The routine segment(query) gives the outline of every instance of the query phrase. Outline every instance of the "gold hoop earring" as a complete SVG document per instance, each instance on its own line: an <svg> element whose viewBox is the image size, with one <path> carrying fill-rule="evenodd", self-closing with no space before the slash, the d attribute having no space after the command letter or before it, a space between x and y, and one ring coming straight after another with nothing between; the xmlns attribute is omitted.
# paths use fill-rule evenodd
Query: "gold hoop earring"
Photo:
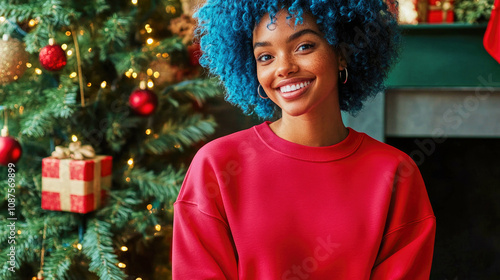
<svg viewBox="0 0 500 280"><path fill-rule="evenodd" d="M343 84L346 84L348 79L348 72L347 67L344 68L345 72L345 81L344 79ZM339 71L339 79L342 79L342 71Z"/></svg>
<svg viewBox="0 0 500 280"><path fill-rule="evenodd" d="M263 97L260 93L260 88L261 86L260 83L257 89L258 94L260 98L264 99L268 99L270 97Z"/></svg>

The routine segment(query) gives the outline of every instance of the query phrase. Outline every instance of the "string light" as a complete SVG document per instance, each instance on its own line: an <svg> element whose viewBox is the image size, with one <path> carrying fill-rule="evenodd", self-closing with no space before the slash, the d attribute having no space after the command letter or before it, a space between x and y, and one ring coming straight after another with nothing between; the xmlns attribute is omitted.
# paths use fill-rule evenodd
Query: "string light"
<svg viewBox="0 0 500 280"><path fill-rule="evenodd" d="M146 24L145 27L146 32L148 33L152 33L152 29L149 24Z"/></svg>
<svg viewBox="0 0 500 280"><path fill-rule="evenodd" d="M80 35L84 35L85 31L84 30L80 30Z"/></svg>
<svg viewBox="0 0 500 280"><path fill-rule="evenodd" d="M173 146L177 149L178 149L182 146L180 144L176 144Z"/></svg>
<svg viewBox="0 0 500 280"><path fill-rule="evenodd" d="M161 74L157 71L155 71L153 75L155 77L153 78L158 78L160 75Z"/></svg>
<svg viewBox="0 0 500 280"><path fill-rule="evenodd" d="M121 262L116 265L121 268L126 268L126 264L125 264Z"/></svg>
<svg viewBox="0 0 500 280"><path fill-rule="evenodd" d="M28 62L27 61L26 66L27 68L31 68L32 66L32 64Z"/></svg>
<svg viewBox="0 0 500 280"><path fill-rule="evenodd" d="M119 249L124 252L128 251L128 247L124 246L123 246Z"/></svg>
<svg viewBox="0 0 500 280"><path fill-rule="evenodd" d="M78 243L77 245L77 249L81 251L82 249L82 244Z"/></svg>
<svg viewBox="0 0 500 280"><path fill-rule="evenodd" d="M147 74L148 76L152 76L153 75L153 71L150 67L148 70L147 68Z"/></svg>
<svg viewBox="0 0 500 280"><path fill-rule="evenodd" d="M137 278L135 279L137 280L141 280L143 279L139 277Z"/></svg>
<svg viewBox="0 0 500 280"><path fill-rule="evenodd" d="M73 78L77 77L77 73L76 72L72 72L69 76L71 78Z"/></svg>
<svg viewBox="0 0 500 280"><path fill-rule="evenodd" d="M100 86L102 87L100 88L106 88L107 84L107 82L105 81L103 81Z"/></svg>
<svg viewBox="0 0 500 280"><path fill-rule="evenodd" d="M19 113L22 115L24 111L24 106L20 106L19 109Z"/></svg>
<svg viewBox="0 0 500 280"><path fill-rule="evenodd" d="M64 51L65 50L67 49L67 44L62 44L61 47Z"/></svg>
<svg viewBox="0 0 500 280"><path fill-rule="evenodd" d="M160 231L161 229L161 225L157 224L155 227L156 231Z"/></svg>
<svg viewBox="0 0 500 280"><path fill-rule="evenodd" d="M74 53L73 52L72 50L68 50L67 53L68 56L70 56Z"/></svg>
<svg viewBox="0 0 500 280"><path fill-rule="evenodd" d="M152 131L150 130L152 129L148 129L145 131L146 135L150 135Z"/></svg>
<svg viewBox="0 0 500 280"><path fill-rule="evenodd" d="M152 204L148 204L147 206L147 210L151 211L152 207Z"/></svg>
<svg viewBox="0 0 500 280"><path fill-rule="evenodd" d="M92 52L92 48L89 48L88 51L89 53Z"/></svg>
<svg viewBox="0 0 500 280"><path fill-rule="evenodd" d="M147 42L148 45L150 45L154 43L154 40L152 38L148 38L146 42Z"/></svg>
<svg viewBox="0 0 500 280"><path fill-rule="evenodd" d="M134 162L133 158L130 158L127 162L127 163L129 166L133 166Z"/></svg>
<svg viewBox="0 0 500 280"><path fill-rule="evenodd" d="M38 22L34 19L30 19L28 24L30 27L34 27L37 23Z"/></svg>
<svg viewBox="0 0 500 280"><path fill-rule="evenodd" d="M0 22L4 22L5 21L5 17L1 16L0 17Z"/></svg>
<svg viewBox="0 0 500 280"><path fill-rule="evenodd" d="M93 84L89 82L88 84L87 82L87 87L91 87L92 85Z"/></svg>
<svg viewBox="0 0 500 280"><path fill-rule="evenodd" d="M162 56L164 58L168 58L169 56L169 54L167 53L163 53Z"/></svg>
<svg viewBox="0 0 500 280"><path fill-rule="evenodd" d="M128 183L131 181L130 177L126 177L125 181Z"/></svg>
<svg viewBox="0 0 500 280"><path fill-rule="evenodd" d="M133 75L132 76L134 79L137 78L138 74L135 72L131 74Z"/></svg>
<svg viewBox="0 0 500 280"><path fill-rule="evenodd" d="M17 231L18 235L19 235L23 232L20 230Z"/></svg>
<svg viewBox="0 0 500 280"><path fill-rule="evenodd" d="M78 141L78 137L76 135L72 135L72 140L73 142L77 142Z"/></svg>
<svg viewBox="0 0 500 280"><path fill-rule="evenodd" d="M131 0L131 2L133 5L137 5L138 1L136 0Z"/></svg>
<svg viewBox="0 0 500 280"><path fill-rule="evenodd" d="M39 75L43 74L42 73L42 70L38 68L35 68L35 73Z"/></svg>
<svg viewBox="0 0 500 280"><path fill-rule="evenodd" d="M67 31L66 30L65 35L69 37L70 35L71 37L71 31Z"/></svg>
<svg viewBox="0 0 500 280"><path fill-rule="evenodd" d="M150 79L149 78L147 84L148 88L153 88L154 86L154 84L152 80Z"/></svg>
<svg viewBox="0 0 500 280"><path fill-rule="evenodd" d="M176 10L174 6L170 5L169 5L167 6L166 7L166 13L170 13L175 14L176 12Z"/></svg>

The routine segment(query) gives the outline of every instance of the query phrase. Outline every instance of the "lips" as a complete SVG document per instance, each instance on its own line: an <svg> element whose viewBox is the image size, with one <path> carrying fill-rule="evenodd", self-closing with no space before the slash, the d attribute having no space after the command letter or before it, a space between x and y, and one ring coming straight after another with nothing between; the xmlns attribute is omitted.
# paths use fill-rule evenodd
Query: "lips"
<svg viewBox="0 0 500 280"><path fill-rule="evenodd" d="M290 100L290 99L294 99L300 96L305 92L307 91L311 84L314 80L302 80L300 81L295 81L286 83L286 84L282 82L280 86L276 89L279 94L284 98Z"/></svg>

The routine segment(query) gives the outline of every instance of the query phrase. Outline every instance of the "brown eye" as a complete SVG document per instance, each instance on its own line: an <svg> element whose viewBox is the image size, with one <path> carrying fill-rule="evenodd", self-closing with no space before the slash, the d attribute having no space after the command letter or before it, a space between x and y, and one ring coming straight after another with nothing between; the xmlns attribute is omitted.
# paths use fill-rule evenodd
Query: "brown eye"
<svg viewBox="0 0 500 280"><path fill-rule="evenodd" d="M257 61L261 62L265 62L273 58L271 57L273 56L267 55L262 55L258 57L257 60Z"/></svg>
<svg viewBox="0 0 500 280"><path fill-rule="evenodd" d="M314 47L314 44L302 44L304 45L300 45L298 48L299 51L302 51L310 49Z"/></svg>

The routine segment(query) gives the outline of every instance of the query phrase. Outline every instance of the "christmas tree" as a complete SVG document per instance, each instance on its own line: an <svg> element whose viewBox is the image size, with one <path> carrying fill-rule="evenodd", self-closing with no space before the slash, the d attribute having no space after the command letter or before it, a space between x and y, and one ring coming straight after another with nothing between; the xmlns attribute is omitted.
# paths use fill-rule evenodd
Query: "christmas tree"
<svg viewBox="0 0 500 280"><path fill-rule="evenodd" d="M167 279L171 277L170 252L172 221L172 204L176 198L189 163L195 151L214 130L215 122L203 105L208 98L219 96L221 89L218 81L206 76L198 64L199 46L193 39L194 21L191 16L196 1L162 0L65 0L0 0L0 77L0 111L4 129L0 141L0 221L0 279ZM74 194L73 183L90 186L79 194Z"/></svg>

